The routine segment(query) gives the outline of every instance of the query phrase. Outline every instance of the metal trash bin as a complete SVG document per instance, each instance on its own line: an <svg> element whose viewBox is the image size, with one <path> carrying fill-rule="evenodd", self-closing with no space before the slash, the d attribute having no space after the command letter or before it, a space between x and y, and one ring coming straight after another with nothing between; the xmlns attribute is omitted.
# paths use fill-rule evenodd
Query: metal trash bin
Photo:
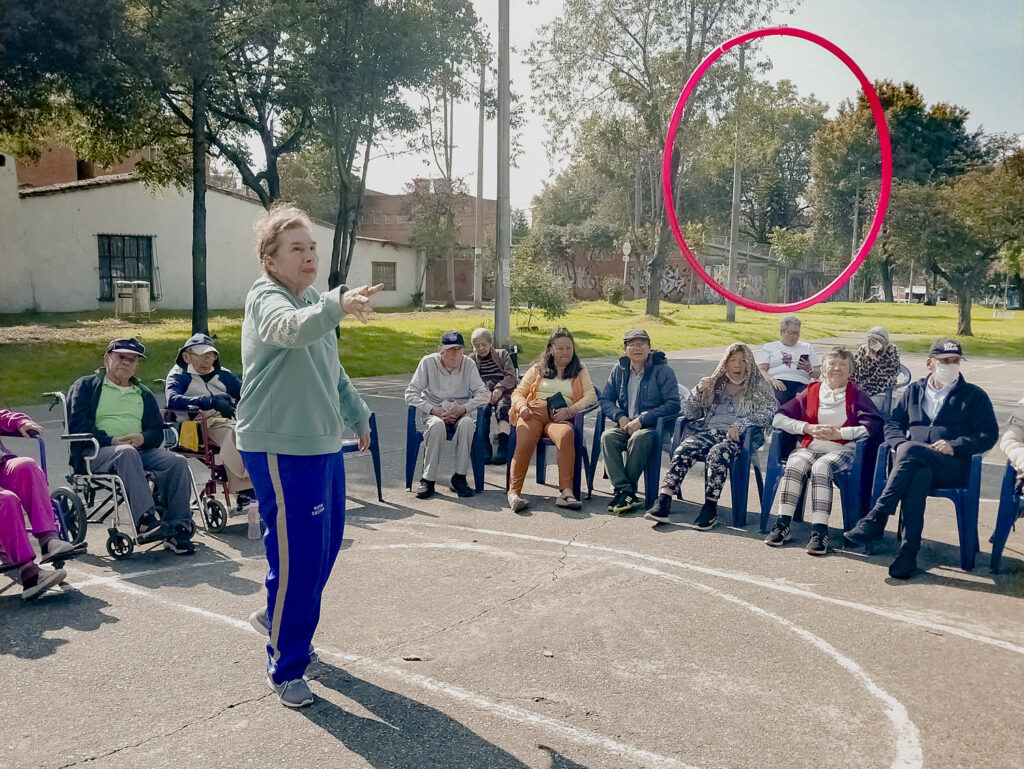
<svg viewBox="0 0 1024 769"><path fill-rule="evenodd" d="M129 316L135 313L135 296L134 285L132 281L116 280L114 284L115 312L115 316Z"/></svg>
<svg viewBox="0 0 1024 769"><path fill-rule="evenodd" d="M133 281L134 291L134 314L144 314L148 315L151 313L150 290L150 283L147 281Z"/></svg>

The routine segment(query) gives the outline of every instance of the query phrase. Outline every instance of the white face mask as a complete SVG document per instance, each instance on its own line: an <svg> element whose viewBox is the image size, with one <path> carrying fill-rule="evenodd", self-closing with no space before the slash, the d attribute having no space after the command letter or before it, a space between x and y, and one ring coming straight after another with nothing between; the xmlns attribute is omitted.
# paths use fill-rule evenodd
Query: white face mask
<svg viewBox="0 0 1024 769"><path fill-rule="evenodd" d="M868 342L868 347L871 351L875 352L879 352L883 346L881 342L873 340Z"/></svg>
<svg viewBox="0 0 1024 769"><path fill-rule="evenodd" d="M936 362L934 371L932 375L939 384L943 387L949 386L958 380L960 369L960 363L944 364Z"/></svg>
<svg viewBox="0 0 1024 769"><path fill-rule="evenodd" d="M740 385L746 381L746 377L744 376L740 378L736 379L730 374L726 371L726 376L729 382L735 385Z"/></svg>

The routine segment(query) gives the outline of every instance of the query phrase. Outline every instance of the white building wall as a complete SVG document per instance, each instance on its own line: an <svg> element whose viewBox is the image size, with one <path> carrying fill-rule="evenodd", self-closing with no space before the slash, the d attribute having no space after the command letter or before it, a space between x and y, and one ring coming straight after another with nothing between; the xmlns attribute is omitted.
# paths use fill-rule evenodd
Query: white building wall
<svg viewBox="0 0 1024 769"><path fill-rule="evenodd" d="M31 307L32 301L30 281L22 280L20 274L25 270L20 255L21 227L18 202L17 182L14 158L8 155L5 159L5 163L0 169L0 312L4 312L6 307Z"/></svg>
<svg viewBox="0 0 1024 769"><path fill-rule="evenodd" d="M33 294L39 311L71 311L113 306L99 301L98 234L153 235L156 274L161 294L156 307L187 310L192 304L191 237L191 195L168 189L152 191L136 181L70 189L12 199L5 175L0 174L0 228L4 227L12 209L21 225L20 241L11 253L0 252L8 279L0 293L0 312L18 312L30 308ZM211 189L207 196L207 291L209 308L242 308L247 291L260 272L254 253L253 223L264 213L259 203ZM413 290L416 254L410 247L358 239L348 285L370 283L372 261L396 262L397 290L379 293L378 306L394 306L408 303ZM326 289L332 230L315 223L313 237L320 245L321 265L317 288Z"/></svg>

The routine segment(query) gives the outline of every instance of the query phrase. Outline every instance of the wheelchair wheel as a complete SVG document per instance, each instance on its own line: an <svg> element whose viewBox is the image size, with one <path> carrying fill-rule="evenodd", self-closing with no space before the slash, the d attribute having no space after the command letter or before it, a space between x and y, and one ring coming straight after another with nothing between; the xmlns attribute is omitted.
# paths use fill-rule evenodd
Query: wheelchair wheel
<svg viewBox="0 0 1024 769"><path fill-rule="evenodd" d="M204 516L207 528L210 532L219 533L226 528L228 515L225 506L218 500L211 497L208 497L203 500L204 504Z"/></svg>
<svg viewBox="0 0 1024 769"><path fill-rule="evenodd" d="M128 558L132 553L134 549L134 544L132 540L122 533L115 531L109 535L106 544L106 549L109 555L118 560L122 560Z"/></svg>
<svg viewBox="0 0 1024 769"><path fill-rule="evenodd" d="M87 525L87 517L85 507L78 495L68 488L62 487L51 493L51 503L60 522L66 531L68 541L77 546L83 542L85 538Z"/></svg>

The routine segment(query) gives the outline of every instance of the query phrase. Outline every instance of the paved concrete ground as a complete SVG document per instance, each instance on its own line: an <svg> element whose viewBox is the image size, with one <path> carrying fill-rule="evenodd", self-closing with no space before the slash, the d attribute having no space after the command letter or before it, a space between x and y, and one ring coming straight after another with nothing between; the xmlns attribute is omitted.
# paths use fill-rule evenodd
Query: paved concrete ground
<svg viewBox="0 0 1024 769"><path fill-rule="evenodd" d="M344 550L327 591L316 642L322 661L309 669L318 704L298 713L281 708L263 680L264 646L245 620L262 599L263 543L246 539L245 517L235 517L223 535L199 534L200 553L183 559L157 549L114 563L103 552L104 527L89 530L90 555L68 566L72 588L24 605L12 590L0 597L0 767L374 767L378 769L554 767L1024 767L1021 737L1024 660L1024 534L1012 533L1000 576L987 573L988 537L994 524L995 502L982 503L979 566L972 574L959 571L955 516L945 500L930 502L921 561L928 573L905 584L889 580L885 571L895 545L890 531L885 554L869 557L839 552L817 560L802 552L807 531L797 524L793 545L777 551L764 546L755 524L702 533L687 526L698 506L676 502L678 525L652 527L640 518L616 518L606 514L607 480L579 513L560 512L550 501L555 489L526 485L534 504L528 517L504 510L503 472L489 467L486 491L469 501L446 493L422 503L404 491L404 377L385 377L358 383L378 416L384 454L385 504L376 503L368 457L349 457L350 513ZM991 391L1002 419L1018 398L1024 364L973 359L964 372ZM681 382L692 385L719 357L714 350L672 354ZM986 498L996 496L1001 459L986 468ZM50 432L51 466L59 469L66 454ZM683 488L687 500L701 499L699 472ZM595 381L603 382L611 361L592 361ZM915 375L923 370L921 356L907 356Z"/></svg>

